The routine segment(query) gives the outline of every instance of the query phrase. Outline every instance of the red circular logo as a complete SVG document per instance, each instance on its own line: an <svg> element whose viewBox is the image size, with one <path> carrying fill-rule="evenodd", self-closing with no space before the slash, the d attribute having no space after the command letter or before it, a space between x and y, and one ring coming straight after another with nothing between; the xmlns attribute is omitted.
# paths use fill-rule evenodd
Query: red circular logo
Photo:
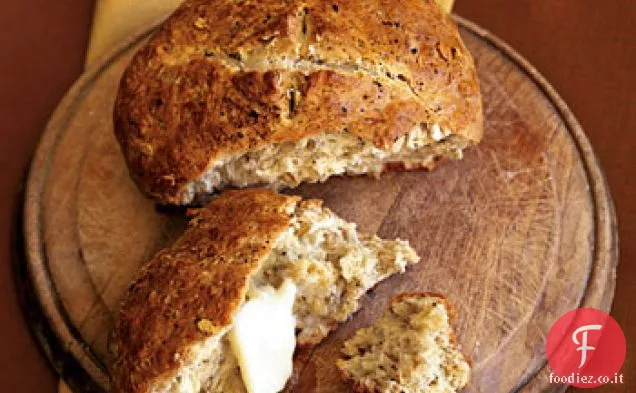
<svg viewBox="0 0 636 393"><path fill-rule="evenodd" d="M559 318L551 328L547 338L546 347L546 353L552 372L549 377L551 383L563 383L582 388L593 388L609 383L622 383L622 376L618 373L624 361L626 354L626 343L624 334L618 323L609 315L599 310L590 308L583 308L568 312Z"/></svg>

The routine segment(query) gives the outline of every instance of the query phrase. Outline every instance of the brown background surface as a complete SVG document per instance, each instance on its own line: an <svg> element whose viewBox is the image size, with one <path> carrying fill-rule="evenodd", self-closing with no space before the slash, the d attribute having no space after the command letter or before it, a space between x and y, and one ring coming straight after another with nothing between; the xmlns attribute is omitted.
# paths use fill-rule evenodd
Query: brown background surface
<svg viewBox="0 0 636 393"><path fill-rule="evenodd" d="M585 128L606 172L616 204L621 244L616 297L612 313L624 329L628 343L627 359L622 369L625 384L597 388L597 392L630 392L636 389L636 266L636 177L631 175L636 165L636 114L629 111L636 106L636 42L632 22L636 17L636 4L631 0L592 1L585 0L457 0L456 12L478 23L507 41L541 71L560 93ZM0 390L16 392L56 392L56 379L30 335L17 303L12 273L10 248L12 223L20 181L38 137L49 115L66 90L81 72L92 12L93 2L85 0L3 0L0 5L0 119L2 126L0 143Z"/></svg>

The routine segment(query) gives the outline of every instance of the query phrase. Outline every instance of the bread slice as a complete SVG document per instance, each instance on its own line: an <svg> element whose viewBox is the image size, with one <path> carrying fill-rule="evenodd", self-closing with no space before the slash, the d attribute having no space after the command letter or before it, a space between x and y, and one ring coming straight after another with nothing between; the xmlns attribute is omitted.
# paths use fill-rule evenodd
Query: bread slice
<svg viewBox="0 0 636 393"><path fill-rule="evenodd" d="M144 192L163 203L187 204L227 187L270 185L275 188L294 187L302 182L320 182L333 175L379 173L388 168L432 168L439 158L460 158L464 149L480 141L483 133L483 111L475 66L453 22L433 0L342 0L334 3L317 0L262 0L254 2L227 0L186 0L135 56L123 76L114 108L114 129L134 180Z"/></svg>
<svg viewBox="0 0 636 393"><path fill-rule="evenodd" d="M344 359L338 360L337 365L345 379L353 383L355 392L368 393L451 393L459 391L468 383L470 376L470 363L459 350L451 324L453 317L453 309L447 300L441 295L426 293L414 293L396 296L376 323L371 327L358 330L353 337L344 344Z"/></svg>
<svg viewBox="0 0 636 393"><path fill-rule="evenodd" d="M318 343L336 326L359 308L358 299L376 283L392 274L404 271L407 266L420 260L414 250L403 240L382 240L376 236L358 233L354 224L344 221L315 200L302 200L298 197L280 195L268 190L250 189L224 192L207 206L194 212L189 227L173 246L161 251L143 267L125 295L111 341L116 360L112 367L112 386L114 392L139 393L190 393L204 391L210 393L246 393L228 338L235 315L246 301L247 294L263 288L279 288L285 280L291 280L297 288L293 309L299 346L312 346Z"/></svg>

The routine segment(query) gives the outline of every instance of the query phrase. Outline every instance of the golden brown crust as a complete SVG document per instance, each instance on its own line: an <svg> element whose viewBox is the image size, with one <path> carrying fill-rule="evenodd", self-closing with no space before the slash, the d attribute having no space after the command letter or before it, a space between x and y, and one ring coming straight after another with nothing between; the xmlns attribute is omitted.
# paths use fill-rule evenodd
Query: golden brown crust
<svg viewBox="0 0 636 393"><path fill-rule="evenodd" d="M280 195L263 189L225 192L204 208L196 211L188 229L172 247L159 252L150 262L143 267L125 295L112 338L112 345L117 358L112 368L112 392L147 392L150 386L176 370L188 347L207 338L223 332L231 325L233 315L244 299L250 277L270 252L277 236L289 227L290 212L300 198Z"/></svg>
<svg viewBox="0 0 636 393"><path fill-rule="evenodd" d="M383 148L419 124L438 124L474 142L481 140L483 119L479 87L472 58L462 43L454 23L432 0L342 0L335 2L313 0L275 1L187 0L164 24L146 46L134 58L123 76L114 111L115 131L134 179L147 194L167 203L181 203L184 185L200 176L223 155L246 152L268 144L297 140L313 134L346 130Z"/></svg>

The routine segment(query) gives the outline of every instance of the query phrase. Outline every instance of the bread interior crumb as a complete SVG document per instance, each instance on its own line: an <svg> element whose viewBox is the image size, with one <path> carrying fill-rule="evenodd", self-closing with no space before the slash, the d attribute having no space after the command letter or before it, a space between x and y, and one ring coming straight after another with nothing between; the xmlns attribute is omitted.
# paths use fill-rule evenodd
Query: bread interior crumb
<svg viewBox="0 0 636 393"><path fill-rule="evenodd" d="M298 141L273 144L245 154L227 156L213 164L202 176L188 184L182 195L183 203L204 199L206 195L227 187L241 188L258 185L267 185L275 189L293 188L304 182L310 183L323 182L333 175L358 175L365 174L378 175L384 171L387 165L399 164L408 169L429 167L437 157L461 158L463 149L469 144L467 140L435 124L429 127L425 125L417 126L407 134L400 137L386 149L381 149L349 132L325 133L305 138Z"/></svg>
<svg viewBox="0 0 636 393"><path fill-rule="evenodd" d="M263 263L261 268L252 278L250 283L251 289L267 286L278 288L286 278L292 280L297 287L294 311L297 323L297 344L303 346L316 345L333 329L359 308L359 298L376 283L392 274L404 271L407 265L418 262L418 257L406 240L384 240L376 236L357 233L355 225L340 218L314 200L300 201L291 216L289 229L279 236L271 253ZM238 363L230 348L228 337L229 329L189 348L179 371L174 377L156 386L152 393L246 393L238 367Z"/></svg>

